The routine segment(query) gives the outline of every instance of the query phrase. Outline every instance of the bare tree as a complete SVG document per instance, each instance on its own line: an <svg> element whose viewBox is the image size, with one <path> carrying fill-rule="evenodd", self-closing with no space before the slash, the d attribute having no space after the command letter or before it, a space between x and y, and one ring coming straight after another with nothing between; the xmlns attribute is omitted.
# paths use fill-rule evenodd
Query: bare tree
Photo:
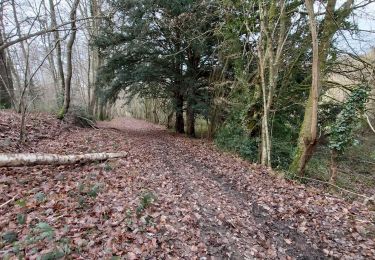
<svg viewBox="0 0 375 260"><path fill-rule="evenodd" d="M13 82L9 64L10 62L9 58L5 50L0 50L0 107L11 108L9 107L15 106L14 94L13 87ZM3 35L4 28L3 23L3 1L0 5L0 45L2 45L4 40Z"/></svg>
<svg viewBox="0 0 375 260"><path fill-rule="evenodd" d="M22 57L25 63L24 66L25 81L30 75L30 64L29 57L28 42L26 41L22 41L19 43L21 48L22 53ZM16 5L15 0L11 0L11 4L13 12L13 16L15 25L16 33L18 37L22 37L21 28L21 26L18 17ZM28 86L28 91L29 89L30 96L35 96L35 85L33 80L30 80L30 82ZM19 106L18 111L21 112L21 104L19 104ZM37 12L36 17L40 16Z"/></svg>
<svg viewBox="0 0 375 260"><path fill-rule="evenodd" d="M76 36L76 33L77 29L75 20L76 20L77 9L79 4L79 0L74 0L74 1L70 14L70 21L74 21L71 24L71 34L67 44L67 58L66 77L65 86L64 101L62 109L59 114L58 118L62 119L68 111L70 106L71 92L72 70L73 70L72 65L72 59L73 47Z"/></svg>
<svg viewBox="0 0 375 260"><path fill-rule="evenodd" d="M65 79L63 67L62 54L62 50L60 40L60 35L58 30L55 30L53 33L56 46L56 57L58 73L60 83L61 91L59 96L63 96L65 91ZM53 1L54 0L49 0L50 13L51 17L51 26L55 28L57 28L57 22L55 8Z"/></svg>
<svg viewBox="0 0 375 260"><path fill-rule="evenodd" d="M263 106L263 112L261 134L261 138L262 142L261 147L261 163L264 165L271 166L271 141L269 121L269 116L275 93L280 66L286 40L288 35L288 31L286 27L287 16L286 11L286 4L285 0L279 1L269 1L259 0L260 26L260 36L257 44L259 64L259 75L261 82L261 87ZM280 10L280 12L276 13L275 9Z"/></svg>

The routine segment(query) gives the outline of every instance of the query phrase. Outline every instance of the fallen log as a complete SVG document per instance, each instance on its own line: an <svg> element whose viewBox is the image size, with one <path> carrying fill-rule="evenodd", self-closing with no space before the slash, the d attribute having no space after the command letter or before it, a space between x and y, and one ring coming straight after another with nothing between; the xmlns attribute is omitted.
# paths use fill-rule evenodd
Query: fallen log
<svg viewBox="0 0 375 260"><path fill-rule="evenodd" d="M8 154L0 154L0 167L19 167L24 166L47 165L59 165L70 164L83 163L97 161L103 161L108 159L117 158L122 158L127 156L127 152L122 152L118 153L94 153L90 154L70 155L47 154L35 153Z"/></svg>

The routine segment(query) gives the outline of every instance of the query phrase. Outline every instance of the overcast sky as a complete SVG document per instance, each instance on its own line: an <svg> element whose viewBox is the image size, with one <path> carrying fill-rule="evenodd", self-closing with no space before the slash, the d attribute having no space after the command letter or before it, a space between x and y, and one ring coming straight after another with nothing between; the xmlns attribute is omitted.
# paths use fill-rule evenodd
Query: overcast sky
<svg viewBox="0 0 375 260"><path fill-rule="evenodd" d="M372 49L371 48L375 47L375 3L371 3L365 8L361 10L357 10L354 15L350 18L353 22L357 24L359 29L367 31L374 31L372 32L362 32L358 35L350 35L348 32L344 33L345 39L341 32L338 35L340 43L340 47L346 50L353 52L353 50L359 54L366 52ZM368 1L360 0L356 0L355 3L356 5ZM337 1L340 6L344 0ZM349 44L345 41L348 40Z"/></svg>

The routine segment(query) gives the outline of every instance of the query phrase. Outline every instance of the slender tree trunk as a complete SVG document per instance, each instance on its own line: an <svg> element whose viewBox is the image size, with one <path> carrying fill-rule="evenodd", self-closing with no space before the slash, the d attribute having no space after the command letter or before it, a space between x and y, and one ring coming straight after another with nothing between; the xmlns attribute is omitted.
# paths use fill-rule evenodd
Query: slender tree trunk
<svg viewBox="0 0 375 260"><path fill-rule="evenodd" d="M31 76L30 63L30 53L28 47L26 49L25 43L23 40L20 44L22 53L25 63L25 74L24 72L25 77L27 77ZM13 0L12 0L11 5L12 5L13 15L15 23L16 31L18 37L20 38L22 37L21 28L18 18L15 1ZM35 84L33 79L30 79L26 78L24 82L28 81L28 92L32 100L36 100L36 96L37 96Z"/></svg>
<svg viewBox="0 0 375 260"><path fill-rule="evenodd" d="M183 133L185 132L184 127L183 108L184 98L183 100L183 95L179 93L177 93L175 97L175 103L176 101L175 108L176 119L175 122L175 131L178 133Z"/></svg>
<svg viewBox="0 0 375 260"><path fill-rule="evenodd" d="M14 100L13 83L10 70L9 69L8 63L8 59L5 53L5 51L0 51L0 108L9 108L14 107Z"/></svg>
<svg viewBox="0 0 375 260"><path fill-rule="evenodd" d="M60 90L58 94L59 98L58 101L58 105L61 105L64 96L65 90L65 79L63 66L61 42L59 32L60 31L56 30L53 33L56 46L56 55L57 69L59 78L60 86ZM57 21L54 3L53 0L49 0L51 19L51 23L52 27L57 27Z"/></svg>
<svg viewBox="0 0 375 260"><path fill-rule="evenodd" d="M267 2L260 0L258 2L260 18L260 35L258 43L259 74L261 82L261 90L263 105L263 110L261 134L261 145L260 150L261 164L271 167L271 152L272 144L271 131L269 123L270 113L273 103L274 96L277 85L277 80L279 73L279 69L285 44L288 34L286 27L287 19L291 19L286 15L286 0L272 1Z"/></svg>
<svg viewBox="0 0 375 260"><path fill-rule="evenodd" d="M74 0L70 15L70 20L74 22L71 23L71 34L67 44L67 65L66 70L67 76L66 74L65 90L63 107L61 112L60 113L59 118L62 119L68 111L70 106L71 92L72 70L73 70L72 66L72 62L73 46L75 41L77 28L76 27L76 15L79 2L79 0Z"/></svg>
<svg viewBox="0 0 375 260"><path fill-rule="evenodd" d="M334 184L336 182L337 178L337 155L338 155L336 150L332 150L331 153L331 159L330 172L331 176L330 179L330 183Z"/></svg>
<svg viewBox="0 0 375 260"><path fill-rule="evenodd" d="M312 73L312 82L308 98L305 109L304 117L299 136L296 152L292 163L289 169L292 172L300 175L304 175L306 165L314 153L317 141L318 103L320 92L321 77L325 75L325 68L332 39L338 28L349 15L353 4L353 0L347 0L340 9L340 16L335 17L335 12L336 0L329 0L326 6L326 11L321 32L322 36L318 44L317 22L315 17L313 0L305 0L305 4L309 18L309 23L312 39L313 56Z"/></svg>
<svg viewBox="0 0 375 260"><path fill-rule="evenodd" d="M12 76L10 69L10 57L8 57L7 52L4 50L0 50L0 108L10 108L15 106L14 93L13 83ZM3 4L0 4L0 16L1 14L0 23L0 45L4 44L3 43L3 8Z"/></svg>
<svg viewBox="0 0 375 260"><path fill-rule="evenodd" d="M172 129L173 127L172 121L174 113L175 112L172 112L168 114L167 119L167 127L168 129Z"/></svg>
<svg viewBox="0 0 375 260"><path fill-rule="evenodd" d="M14 109L16 109L17 103L17 97L16 90L17 90L21 89L21 85L22 87L20 76L18 72L16 69L10 54L9 49L5 49L5 54L7 58L7 66L10 72L10 77L12 81L11 88L9 89L10 93L9 91L12 101L12 105Z"/></svg>
<svg viewBox="0 0 375 260"><path fill-rule="evenodd" d="M187 103L186 112L187 124L187 132L188 136L193 137L195 137L196 133L195 132L195 114L193 106L193 102L188 100Z"/></svg>

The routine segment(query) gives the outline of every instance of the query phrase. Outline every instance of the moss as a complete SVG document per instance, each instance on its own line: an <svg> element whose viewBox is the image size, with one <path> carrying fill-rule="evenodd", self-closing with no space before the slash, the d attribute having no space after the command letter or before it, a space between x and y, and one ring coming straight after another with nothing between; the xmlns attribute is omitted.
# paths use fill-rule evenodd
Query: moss
<svg viewBox="0 0 375 260"><path fill-rule="evenodd" d="M62 107L58 113L57 118L57 119L61 120L64 119L65 115L65 109L63 108Z"/></svg>

